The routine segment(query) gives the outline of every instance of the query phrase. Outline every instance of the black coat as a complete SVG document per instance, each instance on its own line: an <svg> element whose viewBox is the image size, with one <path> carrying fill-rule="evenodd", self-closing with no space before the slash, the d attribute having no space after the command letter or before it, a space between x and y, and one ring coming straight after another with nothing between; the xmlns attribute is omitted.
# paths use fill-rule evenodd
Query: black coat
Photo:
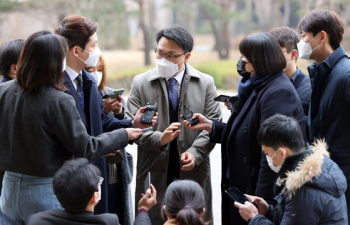
<svg viewBox="0 0 350 225"><path fill-rule="evenodd" d="M311 143L314 138L325 138L328 145L331 158L343 171L347 178L347 182L350 182L350 102L350 62L343 48L339 47L323 62L318 65L315 63L308 67L309 74L311 79L312 90L311 101L308 119L308 134ZM348 210L350 210L349 204L350 202L350 188L348 188L346 192L346 196L348 204Z"/></svg>
<svg viewBox="0 0 350 225"><path fill-rule="evenodd" d="M49 225L120 225L118 216L114 214L104 213L106 214L95 215L90 212L83 212L75 213L69 212L65 210L59 210L50 210L33 214L28 218L27 225L38 225L42 224ZM136 216L135 220L134 225L151 225L151 222L147 213L141 212Z"/></svg>
<svg viewBox="0 0 350 225"><path fill-rule="evenodd" d="M97 136L105 132L109 132L115 130L115 129L131 127L131 120L119 120L115 118L114 119L109 117L104 112L102 97L98 91L97 86L93 77L87 72L83 68L82 73L83 80L84 100L84 109L81 105L74 87L72 82L69 76L65 71L64 76L64 84L67 89L66 93L70 95L75 99L76 105L77 110L84 124L89 135L93 136ZM105 157L92 160L92 163L100 169L101 175L104 179L104 181L101 186L102 190L102 194L101 201L96 205L95 210L96 214L104 213L108 212L108 194L107 171L107 163Z"/></svg>
<svg viewBox="0 0 350 225"><path fill-rule="evenodd" d="M262 122L276 113L296 118L301 127L306 141L305 124L305 119L302 105L298 95L294 87L288 78L281 72L272 76L254 89L239 113L233 112L226 124L215 121L215 134L210 140L214 142L221 143L222 153L222 224L248 224L240 216L236 207L234 207L234 201L227 196L224 191L230 187L234 186L244 193L259 196L272 203L274 197L273 190L273 184L278 175L271 170L267 163L266 157L256 139L258 130ZM229 164L229 181L226 177L226 172Z"/></svg>

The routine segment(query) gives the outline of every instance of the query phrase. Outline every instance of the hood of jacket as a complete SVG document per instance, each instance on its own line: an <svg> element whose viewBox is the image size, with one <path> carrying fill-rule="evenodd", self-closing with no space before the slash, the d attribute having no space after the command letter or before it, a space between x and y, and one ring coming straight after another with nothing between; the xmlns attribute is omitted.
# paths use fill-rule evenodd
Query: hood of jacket
<svg viewBox="0 0 350 225"><path fill-rule="evenodd" d="M306 186L321 190L330 194L336 197L339 197L344 194L347 188L347 182L345 177L338 165L333 162L329 157L329 153L327 150L327 144L323 141L318 141L310 148L313 150L313 154L311 154L305 158L302 162L300 162L296 170L287 173L286 184L286 188L290 195L290 199L294 195L296 191L300 189L302 186Z"/></svg>

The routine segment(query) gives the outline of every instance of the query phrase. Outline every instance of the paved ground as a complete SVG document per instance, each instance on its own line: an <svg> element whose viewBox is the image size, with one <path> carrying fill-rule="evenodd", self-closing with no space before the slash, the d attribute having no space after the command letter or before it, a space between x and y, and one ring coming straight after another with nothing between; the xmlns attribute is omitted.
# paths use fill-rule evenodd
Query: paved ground
<svg viewBox="0 0 350 225"><path fill-rule="evenodd" d="M221 186L220 188L221 182L221 145L217 144L213 150L210 155L211 163L211 177L212 181L213 199L214 222L216 224L221 224L221 190L220 192ZM129 145L126 149L128 152L134 156L134 173L136 173L137 151L137 145L133 144L135 145ZM227 121L230 115L230 113L223 104L224 103L220 103L223 113L225 122ZM136 174L134 174L133 180L131 185L133 198L133 205L134 203L135 185L136 181L135 180Z"/></svg>

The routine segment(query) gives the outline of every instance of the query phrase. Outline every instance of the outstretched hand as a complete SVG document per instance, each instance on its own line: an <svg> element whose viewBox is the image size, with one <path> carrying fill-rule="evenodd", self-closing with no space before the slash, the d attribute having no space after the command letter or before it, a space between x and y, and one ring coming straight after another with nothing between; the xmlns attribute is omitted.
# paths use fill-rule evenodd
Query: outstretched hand
<svg viewBox="0 0 350 225"><path fill-rule="evenodd" d="M205 130L211 133L212 127L212 121L207 119L206 117L199 113L195 113L192 119L198 118L199 122L194 125L190 125L188 121L186 120L183 122L188 129L193 130ZM182 118L182 115L181 116Z"/></svg>
<svg viewBox="0 0 350 225"><path fill-rule="evenodd" d="M181 123L175 122L176 123L172 123L163 133L160 139L159 144L161 146L165 145L169 143L173 140L180 134L181 130L178 130L181 125ZM175 132L173 131L176 130Z"/></svg>
<svg viewBox="0 0 350 225"><path fill-rule="evenodd" d="M136 114L133 121L132 122L134 128L138 128L143 129L150 127L151 127L155 124L157 119L158 119L158 111L156 114L153 118L152 121L152 125L146 124L142 124L141 121L141 117L142 119L143 111L148 107L141 107Z"/></svg>

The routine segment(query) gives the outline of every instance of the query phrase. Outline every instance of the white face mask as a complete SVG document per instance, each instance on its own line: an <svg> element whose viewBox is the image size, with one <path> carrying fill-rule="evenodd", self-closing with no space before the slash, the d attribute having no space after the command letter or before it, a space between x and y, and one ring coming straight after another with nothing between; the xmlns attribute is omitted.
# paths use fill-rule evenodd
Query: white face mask
<svg viewBox="0 0 350 225"><path fill-rule="evenodd" d="M273 163L273 159L276 154L278 150L277 148L277 150L273 156L271 157L270 158L267 154L266 156L268 163L268 164L273 171L277 173L279 172L282 166L282 163L284 159L283 157L281 164L278 166L274 166Z"/></svg>
<svg viewBox="0 0 350 225"><path fill-rule="evenodd" d="M321 45L320 43L317 47L316 46L313 50L310 43L320 34L318 33L310 42L306 43L302 40L297 44L298 49L300 58L307 60L309 60L311 55L313 51Z"/></svg>
<svg viewBox="0 0 350 225"><path fill-rule="evenodd" d="M66 69L66 57L63 62L63 66L62 71L63 73Z"/></svg>
<svg viewBox="0 0 350 225"><path fill-rule="evenodd" d="M89 56L85 61L79 57L78 58L82 60L86 65L86 67L94 67L96 66L99 59L102 53L100 49L99 48L98 46L94 51L95 52L88 52L81 48L84 51L90 54L89 55Z"/></svg>
<svg viewBox="0 0 350 225"><path fill-rule="evenodd" d="M165 78L170 78L174 76L177 73L182 70L183 67L179 68L178 64L182 62L184 59L186 55L185 55L181 61L177 64L175 64L172 62L164 58L160 59L156 59L157 69L159 76Z"/></svg>
<svg viewBox="0 0 350 225"><path fill-rule="evenodd" d="M94 192L97 193L99 194L99 196L97 200L98 202L101 198L101 186L104 179L101 177L100 176L100 180L98 184L99 185L99 189L98 192Z"/></svg>
<svg viewBox="0 0 350 225"><path fill-rule="evenodd" d="M104 73L96 71L91 73L90 73L95 79L97 86L99 86L101 82L103 74Z"/></svg>

